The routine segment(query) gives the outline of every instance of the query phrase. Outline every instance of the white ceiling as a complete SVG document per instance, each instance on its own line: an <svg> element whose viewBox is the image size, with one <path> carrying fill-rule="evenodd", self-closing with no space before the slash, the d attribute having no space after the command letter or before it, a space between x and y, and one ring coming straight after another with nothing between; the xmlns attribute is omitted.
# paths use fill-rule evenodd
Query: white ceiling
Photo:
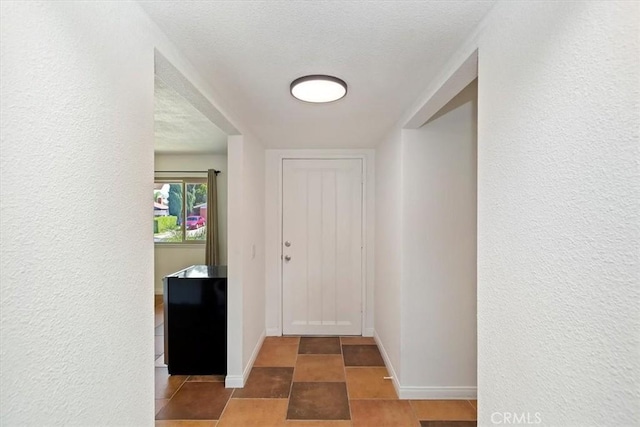
<svg viewBox="0 0 640 427"><path fill-rule="evenodd" d="M441 68L493 5L494 1L366 1L284 1L223 1L201 2L165 1L141 2L144 9L208 81L220 97L219 101L242 126L247 128L269 147L292 148L350 148L375 146L407 109L412 106ZM334 103L321 105L302 103L289 94L290 81L307 74L330 74L345 80L349 86L348 96Z"/></svg>
<svg viewBox="0 0 640 427"><path fill-rule="evenodd" d="M155 82L154 119L155 147L155 153L192 154L202 153L217 154L227 154L227 135L217 127L187 100L180 95L156 75Z"/></svg>

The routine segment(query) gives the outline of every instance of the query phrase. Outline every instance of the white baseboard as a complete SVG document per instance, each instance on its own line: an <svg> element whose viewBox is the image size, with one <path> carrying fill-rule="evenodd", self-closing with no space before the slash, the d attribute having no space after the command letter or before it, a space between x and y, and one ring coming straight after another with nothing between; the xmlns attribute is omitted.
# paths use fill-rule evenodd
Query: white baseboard
<svg viewBox="0 0 640 427"><path fill-rule="evenodd" d="M265 331L263 330L258 340L258 341L254 347L252 354L243 373L243 383L246 383L252 368L263 344L265 337Z"/></svg>
<svg viewBox="0 0 640 427"><path fill-rule="evenodd" d="M378 335L374 329L373 336L375 341L381 353L383 360L391 378L392 383L398 396L400 396L400 386L399 381L394 368L382 343Z"/></svg>
<svg viewBox="0 0 640 427"><path fill-rule="evenodd" d="M266 331L266 336L283 336L281 328L277 327L275 328L267 328ZM367 337L374 337L374 328L363 328L362 335L362 336Z"/></svg>
<svg viewBox="0 0 640 427"><path fill-rule="evenodd" d="M267 328L266 332L266 336L282 336L282 334L280 328Z"/></svg>
<svg viewBox="0 0 640 427"><path fill-rule="evenodd" d="M243 388L244 386L244 377L240 375L227 375L225 378L225 388Z"/></svg>
<svg viewBox="0 0 640 427"><path fill-rule="evenodd" d="M227 375L225 379L225 388L243 388L248 378L255 361L262 346L263 342L265 338L265 331L263 331L260 336L256 345L253 350L252 354L243 372L243 376L237 375Z"/></svg>
<svg viewBox="0 0 640 427"><path fill-rule="evenodd" d="M457 387L453 386L449 387L423 387L401 386L398 394L400 399L413 399L436 400L447 400L470 399L477 399L477 387Z"/></svg>
<svg viewBox="0 0 640 427"><path fill-rule="evenodd" d="M373 335L380 351L387 369L392 379L393 384L399 399L447 400L466 399L477 399L477 387L473 386L445 386L429 387L403 386L400 384L394 368L389 358L386 350L380 340L378 334L374 331Z"/></svg>

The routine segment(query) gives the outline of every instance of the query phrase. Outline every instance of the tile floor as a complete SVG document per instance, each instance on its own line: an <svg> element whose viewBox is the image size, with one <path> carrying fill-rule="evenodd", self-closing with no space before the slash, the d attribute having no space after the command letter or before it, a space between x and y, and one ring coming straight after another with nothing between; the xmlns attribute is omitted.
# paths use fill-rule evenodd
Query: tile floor
<svg viewBox="0 0 640 427"><path fill-rule="evenodd" d="M269 337L265 339L245 387L241 389L224 389L224 377L212 376L169 376L163 361L163 315L161 298L156 298L156 426L195 427L259 426L304 427L419 427L465 427L476 426L476 401L460 400L399 400L390 380L384 379L388 374L379 351L372 338L358 337Z"/></svg>

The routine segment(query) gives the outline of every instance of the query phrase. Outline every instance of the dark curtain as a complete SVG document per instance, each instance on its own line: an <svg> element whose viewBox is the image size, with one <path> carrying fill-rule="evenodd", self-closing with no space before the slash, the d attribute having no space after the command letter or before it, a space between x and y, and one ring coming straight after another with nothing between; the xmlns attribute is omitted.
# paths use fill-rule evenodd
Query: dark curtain
<svg viewBox="0 0 640 427"><path fill-rule="evenodd" d="M219 265L219 256L220 258L218 238L219 239L218 231L217 190L217 175L215 170L209 168L207 178L207 215L206 222L207 226L206 243L206 265Z"/></svg>

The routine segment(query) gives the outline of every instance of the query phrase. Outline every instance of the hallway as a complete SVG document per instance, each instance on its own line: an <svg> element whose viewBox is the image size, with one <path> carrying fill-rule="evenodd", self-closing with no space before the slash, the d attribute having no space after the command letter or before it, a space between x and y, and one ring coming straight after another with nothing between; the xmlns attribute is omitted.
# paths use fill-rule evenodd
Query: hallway
<svg viewBox="0 0 640 427"><path fill-rule="evenodd" d="M225 389L222 376L169 376L162 362L163 318L161 298L156 297L156 414L156 426L184 427L189 426L212 427L234 426L363 427L373 426L470 427L476 425L476 401L458 400L411 401L398 399L390 380L383 378L389 375L373 338L357 337L266 337L244 389Z"/></svg>

